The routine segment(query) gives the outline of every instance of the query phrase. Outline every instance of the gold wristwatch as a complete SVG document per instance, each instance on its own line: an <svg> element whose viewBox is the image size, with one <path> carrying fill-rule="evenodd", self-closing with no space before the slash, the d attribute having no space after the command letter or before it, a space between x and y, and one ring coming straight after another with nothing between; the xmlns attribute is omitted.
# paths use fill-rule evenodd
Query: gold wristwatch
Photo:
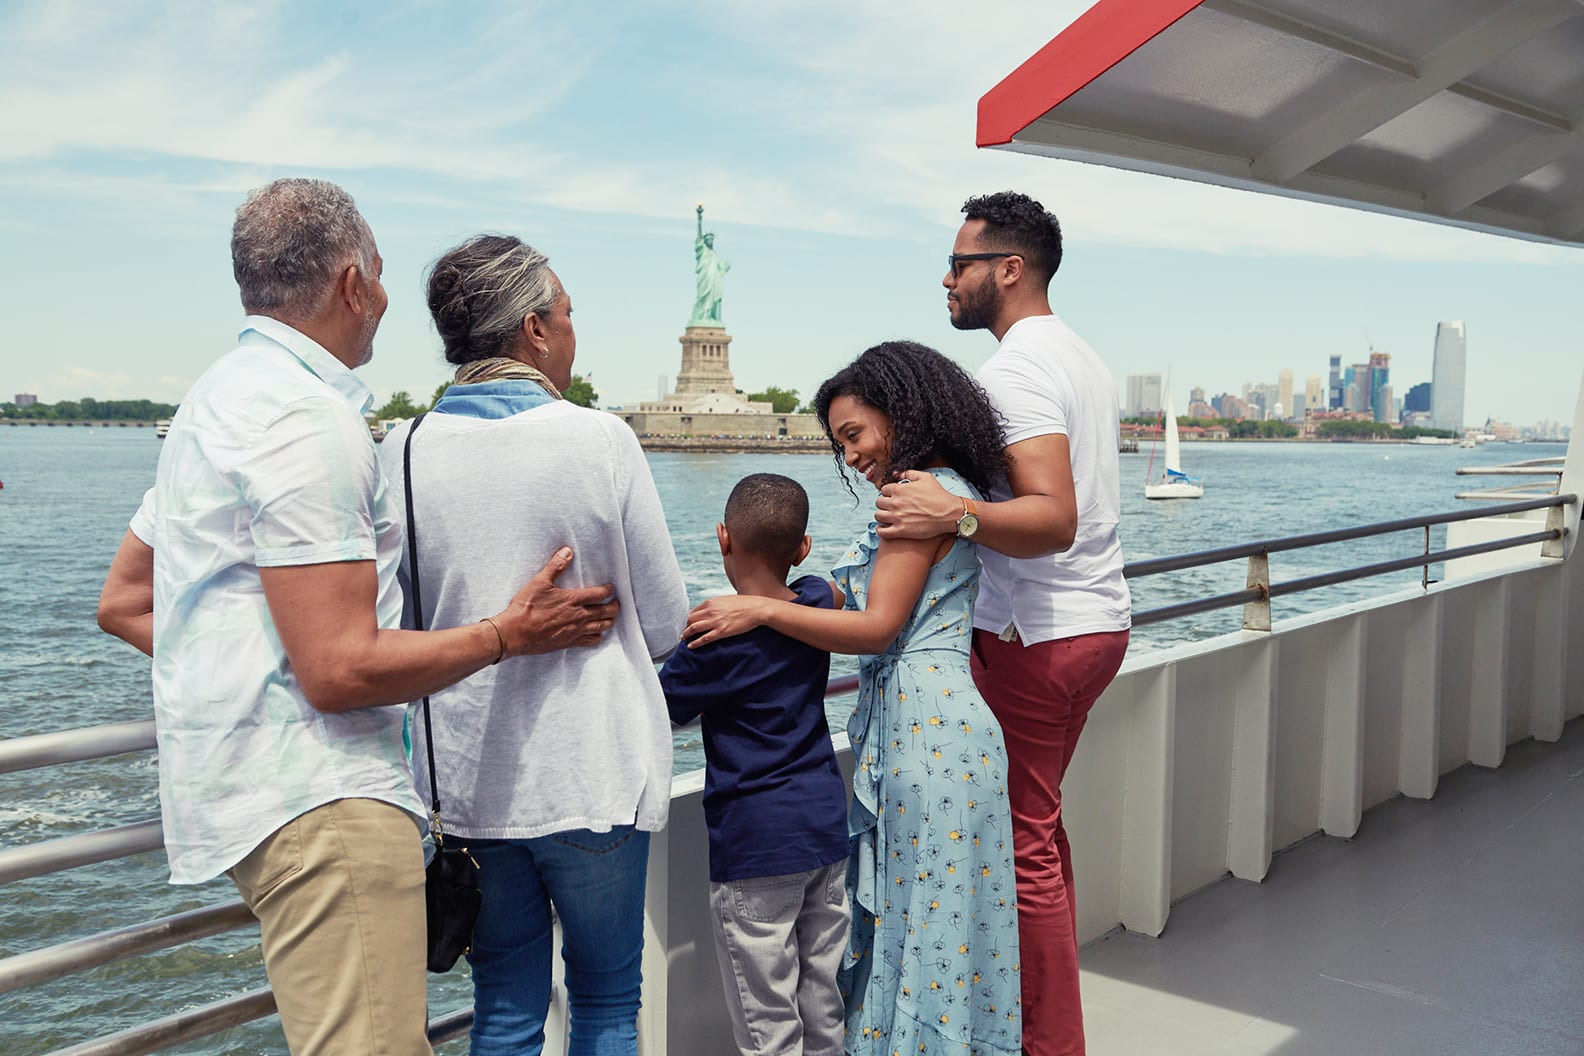
<svg viewBox="0 0 1584 1056"><path fill-rule="evenodd" d="M979 522L973 500L963 497L963 512L957 522L956 529L956 535L961 538L971 539L978 530Z"/></svg>

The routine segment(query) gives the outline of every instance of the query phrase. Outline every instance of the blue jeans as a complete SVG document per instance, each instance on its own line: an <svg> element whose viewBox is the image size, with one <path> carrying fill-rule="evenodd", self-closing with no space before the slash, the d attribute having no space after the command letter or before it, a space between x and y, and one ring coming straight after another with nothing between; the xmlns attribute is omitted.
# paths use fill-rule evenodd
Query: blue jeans
<svg viewBox="0 0 1584 1056"><path fill-rule="evenodd" d="M471 840L466 843L479 862L482 903L469 960L474 981L475 1017L471 1035L472 1056L537 1056L542 1051L552 983L552 905L562 928L570 1033L569 1056L635 1056L637 1049L636 1017L640 1005L643 922L649 834L622 825L602 834L578 829L526 840Z"/></svg>

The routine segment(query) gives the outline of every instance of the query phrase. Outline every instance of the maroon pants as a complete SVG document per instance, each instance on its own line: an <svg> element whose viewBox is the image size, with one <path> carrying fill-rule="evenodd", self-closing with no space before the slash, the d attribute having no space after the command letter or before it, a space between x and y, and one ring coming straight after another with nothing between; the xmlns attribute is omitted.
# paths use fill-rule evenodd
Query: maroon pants
<svg viewBox="0 0 1584 1056"><path fill-rule="evenodd" d="M1117 673L1128 645L1129 631L1098 633L1028 645L979 630L974 632L972 671L975 683L1001 725L1009 763L1008 790L1013 824L1020 945L1024 1052L1032 1056L1081 1056L1085 1052L1076 943L1076 914L1069 847L1062 820L1060 786L1093 703Z"/></svg>

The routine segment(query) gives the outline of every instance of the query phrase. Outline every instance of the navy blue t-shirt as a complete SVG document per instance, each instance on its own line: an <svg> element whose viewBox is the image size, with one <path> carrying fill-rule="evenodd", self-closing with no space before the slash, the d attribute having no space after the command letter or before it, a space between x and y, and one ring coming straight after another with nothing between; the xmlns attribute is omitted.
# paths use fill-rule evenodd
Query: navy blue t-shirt
<svg viewBox="0 0 1584 1056"><path fill-rule="evenodd" d="M700 717L707 768L703 802L709 834L711 882L721 882L802 872L832 864L847 858L846 789L837 764L824 711L824 693L829 674L829 654L765 627L695 649L680 645L665 664L660 676L672 721L680 726ZM790 585L798 604L832 608L831 585L816 576L804 576Z"/></svg>

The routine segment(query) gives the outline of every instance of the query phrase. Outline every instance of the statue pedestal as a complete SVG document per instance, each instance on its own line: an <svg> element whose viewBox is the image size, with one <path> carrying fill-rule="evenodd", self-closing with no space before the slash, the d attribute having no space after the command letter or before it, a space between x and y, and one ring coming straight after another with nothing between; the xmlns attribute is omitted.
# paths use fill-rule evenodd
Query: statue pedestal
<svg viewBox="0 0 1584 1056"><path fill-rule="evenodd" d="M735 394L736 389L729 363L729 346L733 338L721 326L688 326L679 340L682 346L681 368L676 379L675 394L683 396L717 393Z"/></svg>

